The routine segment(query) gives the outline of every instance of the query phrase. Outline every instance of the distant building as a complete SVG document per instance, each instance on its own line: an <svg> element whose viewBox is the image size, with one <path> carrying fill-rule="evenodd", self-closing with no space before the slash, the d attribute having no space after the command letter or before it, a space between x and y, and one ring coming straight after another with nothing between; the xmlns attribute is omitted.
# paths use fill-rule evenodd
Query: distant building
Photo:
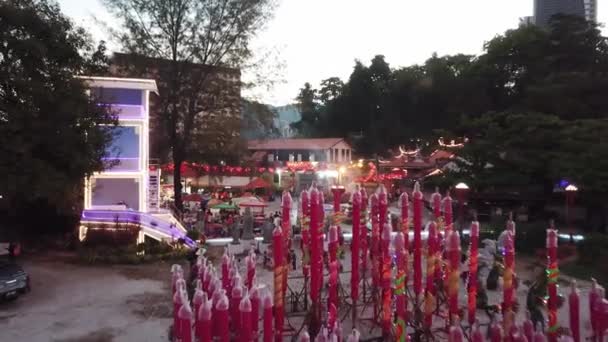
<svg viewBox="0 0 608 342"><path fill-rule="evenodd" d="M584 0L585 10L585 15L586 19L592 21L597 22L597 0Z"/></svg>
<svg viewBox="0 0 608 342"><path fill-rule="evenodd" d="M349 163L352 159L352 148L343 138L323 138L321 139L280 139L258 140L252 140L248 142L248 150L253 154L252 157L255 161L271 163L280 162L310 162L341 163Z"/></svg>
<svg viewBox="0 0 608 342"><path fill-rule="evenodd" d="M290 125L301 120L301 113L296 105L286 105L284 106L274 107L274 109L277 113L277 118L275 121L275 125L278 129L281 137L286 138L290 138L294 137L295 133Z"/></svg>
<svg viewBox="0 0 608 342"><path fill-rule="evenodd" d="M589 20L595 20L597 15L597 0L535 0L534 5L534 24L541 26L547 26L552 16L559 14L577 15L585 18Z"/></svg>

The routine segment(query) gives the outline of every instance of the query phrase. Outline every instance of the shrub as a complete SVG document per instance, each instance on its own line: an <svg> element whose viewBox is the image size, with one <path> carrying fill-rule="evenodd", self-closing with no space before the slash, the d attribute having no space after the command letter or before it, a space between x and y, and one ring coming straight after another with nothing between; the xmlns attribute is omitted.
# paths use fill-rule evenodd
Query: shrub
<svg viewBox="0 0 608 342"><path fill-rule="evenodd" d="M195 241L196 241L200 239L200 233L199 231L195 229L192 229L187 231L186 236Z"/></svg>
<svg viewBox="0 0 608 342"><path fill-rule="evenodd" d="M608 261L608 255L605 253L608 249L608 236L601 234L593 234L585 237L578 246L579 263L587 265L607 265L605 261ZM606 270L608 270L608 266L601 266Z"/></svg>

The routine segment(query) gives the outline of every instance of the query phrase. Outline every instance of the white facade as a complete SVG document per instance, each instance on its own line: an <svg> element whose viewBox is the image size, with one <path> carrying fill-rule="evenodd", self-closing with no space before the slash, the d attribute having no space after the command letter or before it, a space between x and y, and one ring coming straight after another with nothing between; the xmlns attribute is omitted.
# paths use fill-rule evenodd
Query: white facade
<svg viewBox="0 0 608 342"><path fill-rule="evenodd" d="M103 172L96 173L85 181L84 202L84 209L130 209L141 212L150 212L150 204L157 206L158 200L149 201L148 196L155 191L149 191L148 184L150 180L149 163L149 96L151 91L157 92L155 80L96 77L86 77L85 79L93 95L98 97L105 104L110 104L112 110L116 112L118 120L118 125L113 143L108 151L106 159L108 166Z"/></svg>

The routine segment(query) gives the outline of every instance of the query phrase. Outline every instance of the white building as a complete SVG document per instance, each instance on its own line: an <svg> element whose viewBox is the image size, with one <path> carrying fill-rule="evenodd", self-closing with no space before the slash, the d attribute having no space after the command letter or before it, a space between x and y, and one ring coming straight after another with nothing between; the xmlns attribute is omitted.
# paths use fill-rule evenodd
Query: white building
<svg viewBox="0 0 608 342"><path fill-rule="evenodd" d="M114 136L113 141L106 154L106 169L85 179L84 200L84 208L81 220L80 239L86 238L87 229L100 229L112 223L133 224L141 226L138 242L143 242L146 236L158 240L173 240L185 237L185 230L169 212L164 212L159 209L160 181L160 169L150 170L149 159L149 98L151 92L157 93L155 80L99 77L84 77L91 95L100 101L101 105L109 105L112 111L116 113L118 121L118 127L113 128Z"/></svg>

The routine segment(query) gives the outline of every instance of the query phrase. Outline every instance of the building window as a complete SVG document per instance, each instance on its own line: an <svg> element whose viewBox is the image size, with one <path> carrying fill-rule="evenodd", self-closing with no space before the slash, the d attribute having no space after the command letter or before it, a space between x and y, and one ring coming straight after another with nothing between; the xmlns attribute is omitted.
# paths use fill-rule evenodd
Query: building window
<svg viewBox="0 0 608 342"><path fill-rule="evenodd" d="M274 162L274 155L272 154L268 154L268 162Z"/></svg>
<svg viewBox="0 0 608 342"><path fill-rule="evenodd" d="M309 160L310 162L314 162L315 161L315 157L314 153L311 152L309 156Z"/></svg>
<svg viewBox="0 0 608 342"><path fill-rule="evenodd" d="M293 162L295 161L295 157L294 154L289 154L289 162Z"/></svg>
<svg viewBox="0 0 608 342"><path fill-rule="evenodd" d="M302 156L303 155L299 154L297 156L297 161L300 162L302 161Z"/></svg>

